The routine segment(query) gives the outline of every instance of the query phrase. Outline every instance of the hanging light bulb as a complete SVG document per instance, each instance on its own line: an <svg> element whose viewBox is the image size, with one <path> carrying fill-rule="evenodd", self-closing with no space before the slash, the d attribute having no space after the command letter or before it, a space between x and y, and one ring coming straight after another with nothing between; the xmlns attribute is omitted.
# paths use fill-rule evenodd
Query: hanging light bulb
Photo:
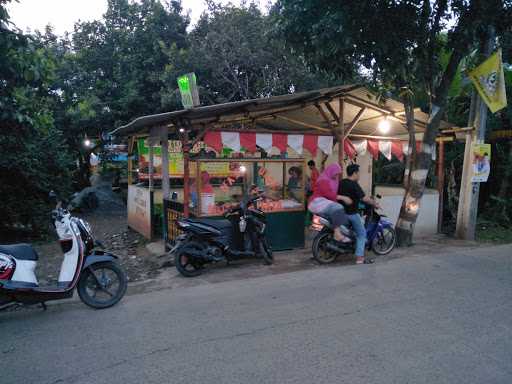
<svg viewBox="0 0 512 384"><path fill-rule="evenodd" d="M241 173L245 173L247 169L246 168L244 165L241 165L239 169Z"/></svg>
<svg viewBox="0 0 512 384"><path fill-rule="evenodd" d="M91 141L90 139L86 138L85 138L83 142L83 145L86 147L91 147L92 142Z"/></svg>
<svg viewBox="0 0 512 384"><path fill-rule="evenodd" d="M388 133L391 127L391 125L389 120L386 115L379 123L378 126L379 131L384 134Z"/></svg>

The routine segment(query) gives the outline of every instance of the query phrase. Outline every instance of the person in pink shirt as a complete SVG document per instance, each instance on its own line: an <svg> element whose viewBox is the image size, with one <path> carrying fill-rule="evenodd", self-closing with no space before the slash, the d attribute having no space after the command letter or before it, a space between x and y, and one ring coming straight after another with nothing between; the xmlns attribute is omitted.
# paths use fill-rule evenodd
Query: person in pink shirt
<svg viewBox="0 0 512 384"><path fill-rule="evenodd" d="M348 225L348 219L343 206L337 201L342 201L348 205L352 205L352 200L346 196L338 195L339 178L341 174L342 170L341 166L337 163L328 165L319 177L314 188L314 192L309 201L308 210L314 214L317 214L328 219L332 224L334 228L334 239L341 242L349 242L352 241L341 232L341 225Z"/></svg>

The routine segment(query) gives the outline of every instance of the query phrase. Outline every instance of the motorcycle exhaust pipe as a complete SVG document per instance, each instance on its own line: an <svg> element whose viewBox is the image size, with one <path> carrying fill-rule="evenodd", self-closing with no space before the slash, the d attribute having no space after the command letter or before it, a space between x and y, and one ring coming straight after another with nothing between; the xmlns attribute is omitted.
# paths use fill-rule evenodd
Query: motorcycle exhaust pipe
<svg viewBox="0 0 512 384"><path fill-rule="evenodd" d="M325 245L328 250L339 253L346 253L348 250L346 248L340 247L330 242L329 242Z"/></svg>

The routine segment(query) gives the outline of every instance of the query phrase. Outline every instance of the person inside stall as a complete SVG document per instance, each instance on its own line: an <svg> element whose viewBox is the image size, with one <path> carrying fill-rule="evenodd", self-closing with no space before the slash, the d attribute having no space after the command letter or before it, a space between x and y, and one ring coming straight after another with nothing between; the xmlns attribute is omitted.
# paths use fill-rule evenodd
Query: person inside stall
<svg viewBox="0 0 512 384"><path fill-rule="evenodd" d="M288 171L289 177L287 185L288 196L298 201L299 199L298 193L300 190L300 185L302 176L302 172L301 168L295 166L291 166Z"/></svg>
<svg viewBox="0 0 512 384"><path fill-rule="evenodd" d="M348 218L344 208L338 201L338 200L351 205L352 201L349 197L338 195L338 189L339 179L342 169L339 164L335 163L328 166L319 177L315 186L314 192L310 199L308 207L309 211L327 218L332 224L334 228L334 239L340 242L347 243L352 240L343 234L340 227L348 225Z"/></svg>
<svg viewBox="0 0 512 384"><path fill-rule="evenodd" d="M315 161L311 160L307 163L309 170L310 168L310 174L307 191L308 195L308 197L312 195L314 191L314 188L318 179L319 175L320 175L318 169L317 170L316 165Z"/></svg>

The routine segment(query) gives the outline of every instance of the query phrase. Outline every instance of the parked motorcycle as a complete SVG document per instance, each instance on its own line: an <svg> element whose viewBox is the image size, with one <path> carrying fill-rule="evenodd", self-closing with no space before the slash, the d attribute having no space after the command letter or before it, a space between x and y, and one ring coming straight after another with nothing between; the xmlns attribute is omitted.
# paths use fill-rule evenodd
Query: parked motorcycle
<svg viewBox="0 0 512 384"><path fill-rule="evenodd" d="M0 245L0 310L15 305L41 304L46 309L45 303L52 300L58 300L72 297L75 287L80 298L86 305L99 309L112 306L121 300L127 290L127 275L117 262L117 256L98 248L101 244L95 241L92 235L90 225L82 219L72 216L55 194L51 192L51 198L56 201L56 207L52 212L52 219L58 235L61 248L64 254L57 285L53 286L39 286L35 273L38 255L31 245L25 244Z"/></svg>
<svg viewBox="0 0 512 384"><path fill-rule="evenodd" d="M352 240L347 243L340 243L334 240L333 234L333 228L328 219L316 214L313 218L313 229L317 230L318 234L314 238L312 246L313 256L315 260L322 264L328 264L334 262L339 255L349 253L355 252L356 236L355 232L350 229L343 228L343 233ZM363 204L363 209L359 212L365 216L365 226L367 237L366 247L378 255L384 255L390 253L393 249L396 243L396 234L392 224L385 215L379 214L375 208L367 204ZM380 195L375 196L380 199Z"/></svg>
<svg viewBox="0 0 512 384"><path fill-rule="evenodd" d="M262 257L265 264L270 265L273 261L272 251L265 236L266 222L265 213L256 207L256 203L261 196L244 198L240 205L230 210L224 215L224 219L189 218L177 220L177 226L183 233L178 237L174 246L170 251L170 255L174 255L176 268L184 277L194 277L200 275L205 265L211 263L225 261L229 262L238 259L250 257Z"/></svg>

